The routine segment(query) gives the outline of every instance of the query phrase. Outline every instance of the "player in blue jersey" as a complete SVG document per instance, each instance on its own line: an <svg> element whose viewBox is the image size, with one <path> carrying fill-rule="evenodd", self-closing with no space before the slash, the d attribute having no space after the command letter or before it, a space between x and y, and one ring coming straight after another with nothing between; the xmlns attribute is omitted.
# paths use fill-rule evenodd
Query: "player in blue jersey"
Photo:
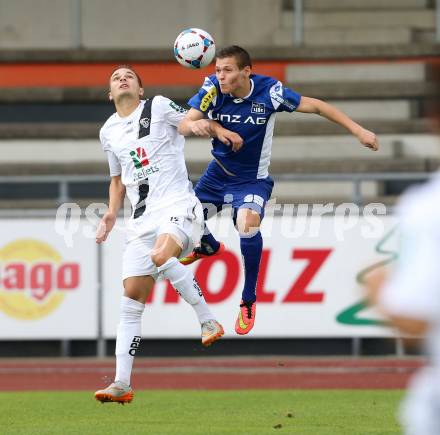
<svg viewBox="0 0 440 435"><path fill-rule="evenodd" d="M245 280L240 309L235 328L237 334L245 335L253 328L256 312L256 286L262 250L262 239L259 229L264 213L264 208L271 195L273 183L268 171L270 160L275 116L277 112L300 112L318 114L344 127L356 137L361 144L373 150L378 150L378 142L375 134L365 129L336 108L320 100L303 96L286 87L279 81L273 78L252 73L251 59L246 50L237 46L230 46L218 51L216 58L215 74L207 77L198 93L189 100L190 109L178 128L182 135L212 136L213 159L195 188L196 195L203 204L215 204L218 212L226 201L234 208L234 223L240 235L240 245L244 264ZM184 264L190 264L203 257L219 254L225 249L206 228L200 247L180 261ZM229 145L218 139L218 124L236 134Z"/></svg>

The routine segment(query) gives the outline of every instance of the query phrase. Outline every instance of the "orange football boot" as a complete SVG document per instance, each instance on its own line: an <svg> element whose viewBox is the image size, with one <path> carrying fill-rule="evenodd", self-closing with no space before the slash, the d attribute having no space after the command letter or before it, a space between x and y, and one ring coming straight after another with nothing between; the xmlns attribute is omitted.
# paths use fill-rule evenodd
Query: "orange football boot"
<svg viewBox="0 0 440 435"><path fill-rule="evenodd" d="M245 302L241 299L239 314L235 326L235 330L237 334L242 335L248 334L252 329L254 325L256 314L256 302Z"/></svg>
<svg viewBox="0 0 440 435"><path fill-rule="evenodd" d="M115 381L106 388L101 390L96 391L94 395L95 399L102 403L109 402L114 402L122 404L129 403L133 400L133 391L131 387L120 381Z"/></svg>
<svg viewBox="0 0 440 435"><path fill-rule="evenodd" d="M225 246L221 241L220 244L219 249L215 252L211 254L203 254L200 247L196 247L189 255L185 257L179 258L179 262L184 265L189 265L200 259L220 255L225 251Z"/></svg>
<svg viewBox="0 0 440 435"><path fill-rule="evenodd" d="M218 340L224 335L224 331L222 325L215 320L211 320L204 322L201 326L201 332L202 344L207 347L213 343Z"/></svg>

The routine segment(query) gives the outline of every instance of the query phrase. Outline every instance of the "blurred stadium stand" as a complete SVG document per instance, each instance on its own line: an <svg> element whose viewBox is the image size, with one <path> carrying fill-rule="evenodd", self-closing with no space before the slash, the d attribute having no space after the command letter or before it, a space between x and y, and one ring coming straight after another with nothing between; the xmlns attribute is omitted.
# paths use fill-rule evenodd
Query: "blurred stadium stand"
<svg viewBox="0 0 440 435"><path fill-rule="evenodd" d="M145 66L151 63L173 62L171 50L173 36L188 25L207 28L215 35L218 45L238 43L247 47L257 62L254 70L259 73L259 65L281 71L287 84L302 94L327 100L379 135L382 147L380 153L374 154L359 146L354 138L337 126L313 116L280 114L276 126L271 171L273 175L293 173L373 173L430 172L438 167L440 160L440 143L430 131L425 100L437 92L430 78L428 65L438 61L439 47L435 42L435 3L427 0L393 0L365 2L361 0L304 0L303 46L294 46L294 0L259 1L257 9L253 0L215 2L170 0L166 2L133 0L107 8L105 1L83 2L39 0L38 9L28 0L21 0L13 3L3 0L0 24L0 75L0 175L107 174L107 167L97 139L100 126L114 108L106 99L105 80L113 65L126 61ZM281 202L347 201L352 198L353 187L351 181L282 181L277 183L273 195ZM57 186L42 183L34 186L3 185L0 191L0 208L20 207L43 208L56 206ZM362 184L363 201L393 203L395 198L408 183L401 181L367 181ZM146 95L163 94L182 104L197 90L198 78L190 85L160 84L160 78L151 77L146 88ZM87 74L87 68L99 65L106 68L100 85L70 85L72 71L52 81L54 65L74 66L78 74ZM202 140L190 139L187 144L188 169L194 176L201 173L209 158L209 144ZM74 199L103 201L107 194L106 181L91 184L81 183L69 190ZM42 16L57 26L41 25ZM163 32L163 16L167 16L167 31ZM21 14L28 7L32 9L32 15ZM134 15L123 12L132 8L138 12ZM39 78L43 67L47 78Z"/></svg>

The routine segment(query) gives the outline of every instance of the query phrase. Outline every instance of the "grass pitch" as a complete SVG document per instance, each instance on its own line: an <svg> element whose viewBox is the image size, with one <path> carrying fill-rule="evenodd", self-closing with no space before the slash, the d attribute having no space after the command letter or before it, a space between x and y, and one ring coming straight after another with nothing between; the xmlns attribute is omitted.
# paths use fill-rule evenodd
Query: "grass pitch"
<svg viewBox="0 0 440 435"><path fill-rule="evenodd" d="M0 392L0 434L5 435L68 435L74 434L89 435L136 434L173 435L250 434L353 435L364 435L375 434L388 435L401 433L395 417L396 410L403 393L399 390L265 390L215 391L170 390L166 391L135 391L134 401L126 406L113 403L100 404L93 399L92 392Z"/></svg>

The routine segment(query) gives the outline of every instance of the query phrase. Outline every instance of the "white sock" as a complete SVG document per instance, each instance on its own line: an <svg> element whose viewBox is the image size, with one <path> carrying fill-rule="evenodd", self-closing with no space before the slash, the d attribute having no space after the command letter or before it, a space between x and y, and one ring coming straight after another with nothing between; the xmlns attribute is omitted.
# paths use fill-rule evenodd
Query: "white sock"
<svg viewBox="0 0 440 435"><path fill-rule="evenodd" d="M164 277L168 279L184 300L190 304L196 312L199 322L203 323L208 320L215 319L204 298L201 289L192 272L178 261L174 256L157 269L162 273Z"/></svg>
<svg viewBox="0 0 440 435"><path fill-rule="evenodd" d="M213 314L210 310L204 298L202 297L197 303L192 305L193 308L196 313L197 316L200 323L201 324L209 320L215 320L215 316Z"/></svg>
<svg viewBox="0 0 440 435"><path fill-rule="evenodd" d="M116 347L115 351L116 359L116 372L115 381L121 381L130 386L130 381L134 357L141 340L141 320L145 305L128 297L122 296L120 308L120 320L117 331Z"/></svg>

